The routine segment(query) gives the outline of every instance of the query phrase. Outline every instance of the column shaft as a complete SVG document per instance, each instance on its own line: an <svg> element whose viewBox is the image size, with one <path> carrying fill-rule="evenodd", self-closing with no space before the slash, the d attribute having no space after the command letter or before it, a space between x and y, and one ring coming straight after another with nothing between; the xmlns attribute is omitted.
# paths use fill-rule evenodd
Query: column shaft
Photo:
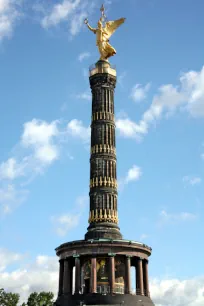
<svg viewBox="0 0 204 306"><path fill-rule="evenodd" d="M115 285L115 260L114 256L111 256L109 259L109 278L110 292L111 294L114 293Z"/></svg>
<svg viewBox="0 0 204 306"><path fill-rule="evenodd" d="M96 262L96 257L93 257L91 260L91 293L97 293L97 277Z"/></svg>
<svg viewBox="0 0 204 306"><path fill-rule="evenodd" d="M138 270L138 274L139 278L138 281L139 293L140 295L144 295L144 291L143 278L143 274L142 259L140 258L138 258L138 264L137 266Z"/></svg>
<svg viewBox="0 0 204 306"><path fill-rule="evenodd" d="M75 259L75 294L79 294L81 287L81 280L80 265L80 259L81 258L77 257Z"/></svg>
<svg viewBox="0 0 204 306"><path fill-rule="evenodd" d="M149 291L149 285L148 270L148 262L146 259L144 262L144 278L145 282L144 280L145 294L146 296L150 296Z"/></svg>
<svg viewBox="0 0 204 306"><path fill-rule="evenodd" d="M61 260L59 260L59 289L58 294L59 296L63 294L63 282L64 266L64 262L61 258Z"/></svg>
<svg viewBox="0 0 204 306"><path fill-rule="evenodd" d="M131 273L130 269L131 269L130 257L128 256L126 257L125 266L125 292L126 294L130 294L131 292Z"/></svg>
<svg viewBox="0 0 204 306"><path fill-rule="evenodd" d="M71 276L70 261L69 259L65 259L64 263L64 267L63 284L63 293L66 294L70 294L71 290Z"/></svg>

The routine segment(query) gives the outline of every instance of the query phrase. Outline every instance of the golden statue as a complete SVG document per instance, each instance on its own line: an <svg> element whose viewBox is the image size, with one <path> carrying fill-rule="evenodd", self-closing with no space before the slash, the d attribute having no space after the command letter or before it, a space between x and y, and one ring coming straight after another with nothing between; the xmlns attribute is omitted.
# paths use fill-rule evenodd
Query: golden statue
<svg viewBox="0 0 204 306"><path fill-rule="evenodd" d="M106 18L104 11L105 11L103 4L101 8L102 15L98 22L98 28L92 28L88 23L88 19L86 18L84 22L91 31L95 34L96 34L96 44L98 47L99 52L101 56L99 60L106 60L110 57L116 54L116 50L109 44L109 39L115 31L125 20L125 18L121 18L117 20L105 22Z"/></svg>

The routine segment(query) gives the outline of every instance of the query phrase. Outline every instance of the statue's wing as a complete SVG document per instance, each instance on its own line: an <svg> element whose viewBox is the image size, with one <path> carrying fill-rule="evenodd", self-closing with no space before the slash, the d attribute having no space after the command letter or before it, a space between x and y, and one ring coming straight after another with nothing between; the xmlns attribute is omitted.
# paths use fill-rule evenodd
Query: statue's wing
<svg viewBox="0 0 204 306"><path fill-rule="evenodd" d="M106 38L108 39L123 22L124 24L125 18L121 18L119 19L114 21L110 21L106 22L106 24L104 28Z"/></svg>

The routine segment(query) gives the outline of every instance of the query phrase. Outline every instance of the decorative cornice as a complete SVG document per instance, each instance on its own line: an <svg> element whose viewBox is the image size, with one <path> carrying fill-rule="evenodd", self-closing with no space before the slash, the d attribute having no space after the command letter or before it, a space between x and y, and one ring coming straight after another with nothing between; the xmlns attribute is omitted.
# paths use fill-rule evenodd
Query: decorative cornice
<svg viewBox="0 0 204 306"><path fill-rule="evenodd" d="M92 90L96 88L97 87L101 88L101 86L105 86L104 85L112 89L114 89L116 84L116 77L112 75L104 73L101 73L96 75L90 76L89 81L90 79L90 85L92 89Z"/></svg>

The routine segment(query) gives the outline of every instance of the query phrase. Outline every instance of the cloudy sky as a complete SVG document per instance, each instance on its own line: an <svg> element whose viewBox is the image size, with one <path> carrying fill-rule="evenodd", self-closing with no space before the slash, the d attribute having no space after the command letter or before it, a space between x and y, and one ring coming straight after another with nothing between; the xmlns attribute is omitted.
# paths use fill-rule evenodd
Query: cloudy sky
<svg viewBox="0 0 204 306"><path fill-rule="evenodd" d="M0 132L1 147L0 164L0 286L10 291L19 292L23 299L33 290L48 290L57 291L58 277L58 264L54 249L63 242L83 238L88 224L88 200L91 100L88 77L89 66L97 61L98 57L94 36L83 24L84 18L88 16L91 25L96 26L102 0L0 0L0 105L1 109ZM153 251L150 261L151 296L157 306L200 306L204 304L204 267L203 263L204 201L203 184L204 174L204 56L204 4L203 0L105 0L109 20L126 17L126 21L110 40L118 54L110 62L116 65L118 78L115 99L117 134L117 145L119 193L119 209L120 225L124 238L141 241L151 246Z"/></svg>

